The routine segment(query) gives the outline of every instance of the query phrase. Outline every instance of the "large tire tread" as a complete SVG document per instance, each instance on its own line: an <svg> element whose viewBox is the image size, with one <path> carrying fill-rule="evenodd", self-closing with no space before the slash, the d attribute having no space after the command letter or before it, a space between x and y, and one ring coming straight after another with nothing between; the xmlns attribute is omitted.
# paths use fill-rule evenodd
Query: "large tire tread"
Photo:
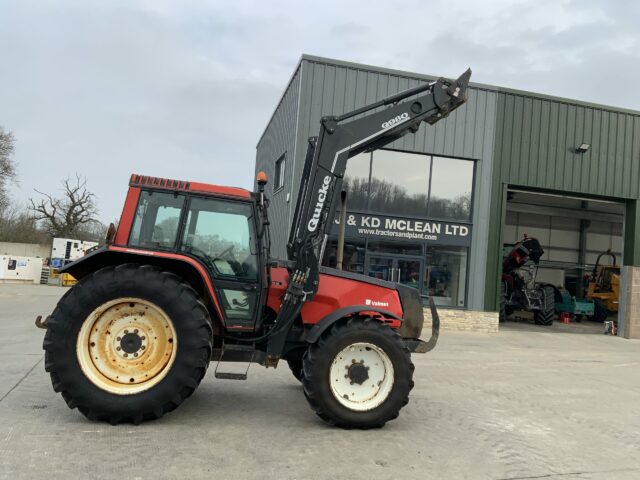
<svg viewBox="0 0 640 480"><path fill-rule="evenodd" d="M410 391L414 388L413 373L415 368L411 360L410 352L397 332L376 319L355 317L343 322L336 323L314 344L309 347L303 358L303 376L302 380L305 396L313 411L323 420L330 425L346 429L366 429L383 427L385 423L398 417L400 409L408 404ZM354 412L337 403L332 394L323 375L327 366L331 364L334 355L338 353L341 339L351 337L353 341L368 341L367 335L380 338L396 352L385 352L391 356L397 356L394 365L394 384L393 391L384 403L370 411Z"/></svg>
<svg viewBox="0 0 640 480"><path fill-rule="evenodd" d="M80 280L60 301L50 317L43 345L45 352L45 369L50 375L53 389L62 395L70 409L76 408L90 420L105 421L112 424L125 423L138 424L145 420L156 419L175 409L193 393L206 373L212 351L212 328L207 310L196 292L178 276L149 265L125 264L106 267ZM171 318L176 329L184 328L183 332L190 332L189 337L183 340L178 336L178 352L171 370L163 380L148 390L133 395L119 396L100 390L83 375L77 361L75 350L77 331L85 318L87 309L93 310L93 305L104 303L114 291L129 292L132 288L136 291L158 292L183 313L179 319Z"/></svg>
<svg viewBox="0 0 640 480"><path fill-rule="evenodd" d="M543 294L543 300L542 309L534 311L534 320L535 324L543 326L552 326L556 314L555 311L555 292L552 286L542 286Z"/></svg>

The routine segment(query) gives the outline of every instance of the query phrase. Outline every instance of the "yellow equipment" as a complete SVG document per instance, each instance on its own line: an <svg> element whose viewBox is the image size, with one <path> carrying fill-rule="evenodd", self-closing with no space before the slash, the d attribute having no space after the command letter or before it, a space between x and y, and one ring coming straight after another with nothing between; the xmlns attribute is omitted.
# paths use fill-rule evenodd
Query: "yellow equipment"
<svg viewBox="0 0 640 480"><path fill-rule="evenodd" d="M588 285L586 298L594 301L595 305L595 310L593 319L597 321L605 321L610 312L617 312L619 308L620 276L620 267L616 263L616 257L609 249L598 256ZM600 259L607 254L611 259L611 265L600 265Z"/></svg>
<svg viewBox="0 0 640 480"><path fill-rule="evenodd" d="M76 284L77 280L71 274L67 273L62 273L60 277L61 277L61 286L72 286Z"/></svg>
<svg viewBox="0 0 640 480"><path fill-rule="evenodd" d="M77 283L77 279L68 273L60 273L58 268L50 268L49 279L57 279L57 281L51 283L53 284L63 286L72 286Z"/></svg>

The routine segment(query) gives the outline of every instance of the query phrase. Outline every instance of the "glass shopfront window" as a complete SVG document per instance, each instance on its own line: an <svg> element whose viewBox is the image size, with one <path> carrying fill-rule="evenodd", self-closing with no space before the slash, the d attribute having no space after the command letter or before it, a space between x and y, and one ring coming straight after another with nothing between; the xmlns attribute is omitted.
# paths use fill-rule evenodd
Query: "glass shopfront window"
<svg viewBox="0 0 640 480"><path fill-rule="evenodd" d="M427 210L430 162L431 156L386 150L376 150L373 154L369 209L376 212L390 214L396 214L425 217Z"/></svg>
<svg viewBox="0 0 640 480"><path fill-rule="evenodd" d="M363 274L365 273L364 267L365 263L365 240L345 239L343 257L343 270ZM322 264L324 266L332 268L336 268L337 264L337 238L330 238L326 246Z"/></svg>
<svg viewBox="0 0 640 480"><path fill-rule="evenodd" d="M419 243L405 242L388 242L373 240L368 241L367 249L369 252L397 254L404 255L423 255L423 245Z"/></svg>
<svg viewBox="0 0 640 480"><path fill-rule="evenodd" d="M464 247L436 246L428 246L427 250L426 259L423 293L434 297L435 305L446 306L464 306L465 302L467 260L468 248Z"/></svg>
<svg viewBox="0 0 640 480"><path fill-rule="evenodd" d="M365 153L352 157L347 162L347 166L343 183L343 190L348 191L347 202L347 208L353 210L366 210L369 194L369 187L371 160L371 153Z"/></svg>
<svg viewBox="0 0 640 480"><path fill-rule="evenodd" d="M474 171L474 161L387 150L378 150L372 153L360 154L348 160L343 187L348 193L348 210L367 211L393 215L463 221L470 221Z"/></svg>
<svg viewBox="0 0 640 480"><path fill-rule="evenodd" d="M347 212L358 212L347 225L343 265L343 269L380 279L400 283L418 288L423 296L432 296L438 306L465 307L469 238L475 165L475 161L388 150L377 150L371 153L360 154L348 160L343 186L347 193ZM337 264L336 228L325 249L323 265L335 268Z"/></svg>
<svg viewBox="0 0 640 480"><path fill-rule="evenodd" d="M470 161L439 157L432 157L432 178L430 190L428 217L433 218L468 221L471 216L471 207L474 167L474 162Z"/></svg>
<svg viewBox="0 0 640 480"><path fill-rule="evenodd" d="M401 283L419 289L424 296L433 296L436 304L440 306L461 307L465 306L468 247L413 244L408 241L406 246L399 242L382 242L374 240L345 239L345 247L343 261L343 270L363 274L378 279ZM337 268L337 240L334 236L328 241L322 264L327 267Z"/></svg>

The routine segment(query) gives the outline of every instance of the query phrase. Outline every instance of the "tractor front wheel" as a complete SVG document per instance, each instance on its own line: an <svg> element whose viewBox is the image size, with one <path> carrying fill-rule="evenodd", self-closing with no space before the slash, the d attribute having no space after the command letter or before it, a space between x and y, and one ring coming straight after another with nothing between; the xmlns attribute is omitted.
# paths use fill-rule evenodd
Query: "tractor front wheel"
<svg viewBox="0 0 640 480"><path fill-rule="evenodd" d="M211 353L211 330L208 312L195 291L178 277L150 266L127 264L114 267L106 267L83 279L61 299L49 320L43 347L45 351L45 368L50 374L54 390L61 393L70 408L77 408L88 418L112 423L131 422L136 424L147 419L158 418L177 407L196 389L207 369Z"/></svg>
<svg viewBox="0 0 640 480"><path fill-rule="evenodd" d="M410 391L414 384L412 378L414 369L409 352L397 332L375 319L353 318L346 322L334 324L332 328L307 350L303 360L303 387L311 408L326 422L339 427L364 429L381 427L388 421L396 418L401 408L408 403Z"/></svg>
<svg viewBox="0 0 640 480"><path fill-rule="evenodd" d="M555 292L553 287L547 285L542 287L541 286L542 294L542 301L540 309L534 312L534 323L538 325L547 326L552 326L555 315Z"/></svg>

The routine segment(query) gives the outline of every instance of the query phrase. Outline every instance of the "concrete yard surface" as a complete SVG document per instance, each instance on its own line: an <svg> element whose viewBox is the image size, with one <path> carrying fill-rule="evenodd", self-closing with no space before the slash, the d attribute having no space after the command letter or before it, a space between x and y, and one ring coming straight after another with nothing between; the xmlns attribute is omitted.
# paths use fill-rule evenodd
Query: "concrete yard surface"
<svg viewBox="0 0 640 480"><path fill-rule="evenodd" d="M399 417L380 430L346 431L326 426L308 407L301 388L283 363L275 371L252 365L247 381L215 380L212 367L195 394L174 412L157 421L132 426L88 422L77 410L69 410L61 397L52 390L49 376L45 373L41 345L44 332L33 326L35 315L49 313L65 290L59 287L0 285L0 478L94 479L305 478L474 479L640 479L640 341L519 324L506 324L497 335L444 331L436 349L428 355L415 355L415 385L410 401Z"/></svg>

